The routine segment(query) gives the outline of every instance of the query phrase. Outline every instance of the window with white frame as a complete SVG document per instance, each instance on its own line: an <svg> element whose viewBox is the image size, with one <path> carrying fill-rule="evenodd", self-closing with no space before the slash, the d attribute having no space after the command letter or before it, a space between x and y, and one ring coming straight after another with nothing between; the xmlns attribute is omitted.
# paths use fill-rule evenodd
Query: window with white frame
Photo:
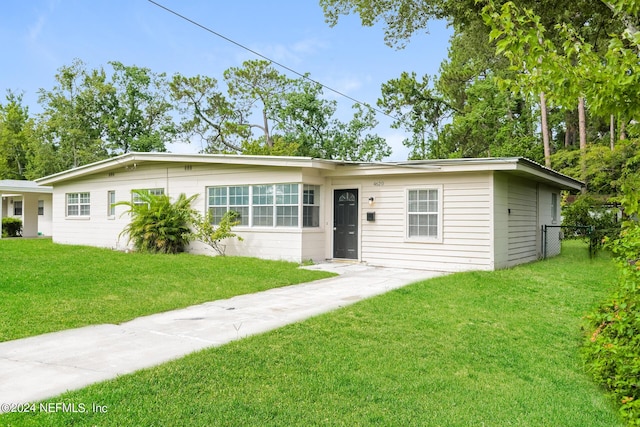
<svg viewBox="0 0 640 427"><path fill-rule="evenodd" d="M230 186L228 187L210 187L208 190L208 208L212 218L213 224L219 224L222 218L227 211L234 211L239 214L238 219L241 225L249 225L249 186Z"/></svg>
<svg viewBox="0 0 640 427"><path fill-rule="evenodd" d="M139 191L144 192L146 192L151 195L163 195L164 193L164 188L152 188L150 189L139 189L133 190L136 192L132 192L132 203L136 205L141 205L145 203L137 192Z"/></svg>
<svg viewBox="0 0 640 427"><path fill-rule="evenodd" d="M316 185L305 185L303 187L303 227L319 227L319 218L320 208L319 204L320 196L320 186Z"/></svg>
<svg viewBox="0 0 640 427"><path fill-rule="evenodd" d="M115 216L115 202L116 204L115 195L115 191L112 190L107 192L107 215L111 217Z"/></svg>
<svg viewBox="0 0 640 427"><path fill-rule="evenodd" d="M44 215L44 200L38 200L38 215L40 216Z"/></svg>
<svg viewBox="0 0 640 427"><path fill-rule="evenodd" d="M68 217L86 216L90 215L90 192L83 192L81 193L66 193L66 203L67 201L66 212Z"/></svg>
<svg viewBox="0 0 640 427"><path fill-rule="evenodd" d="M411 189L407 190L407 237L421 239L436 239L440 238L440 217L441 215L440 188L426 188L424 189Z"/></svg>
<svg viewBox="0 0 640 427"><path fill-rule="evenodd" d="M257 226L273 226L274 216L274 185L256 185L252 187L252 198L253 206L252 225Z"/></svg>
<svg viewBox="0 0 640 427"><path fill-rule="evenodd" d="M276 226L295 227L298 225L298 184L276 184Z"/></svg>
<svg viewBox="0 0 640 427"><path fill-rule="evenodd" d="M13 215L16 216L22 216L23 212L23 202L21 201L14 201L13 208L14 210Z"/></svg>
<svg viewBox="0 0 640 427"><path fill-rule="evenodd" d="M249 225L249 186L230 186L228 189L228 210L237 212L240 215L235 219L241 223L238 225Z"/></svg>
<svg viewBox="0 0 640 427"><path fill-rule="evenodd" d="M211 214L213 225L218 224L226 211L231 210L237 211L240 215L241 225L256 227L299 227L299 213L301 209L300 200L300 185L287 183L245 186L208 187L207 208ZM311 223L319 216L319 186L309 186L305 200L309 203ZM317 208L318 213L312 213Z"/></svg>

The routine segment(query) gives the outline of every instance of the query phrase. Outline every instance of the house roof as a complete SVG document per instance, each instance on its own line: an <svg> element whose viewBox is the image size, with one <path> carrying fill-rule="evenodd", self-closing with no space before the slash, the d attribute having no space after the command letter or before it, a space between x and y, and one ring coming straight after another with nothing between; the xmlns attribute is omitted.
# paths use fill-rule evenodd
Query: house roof
<svg viewBox="0 0 640 427"><path fill-rule="evenodd" d="M49 186L37 185L39 184L33 181L21 180L0 180L0 195L9 195L29 193L46 193L50 194L53 192L53 188Z"/></svg>
<svg viewBox="0 0 640 427"><path fill-rule="evenodd" d="M568 190L580 190L584 184L580 181L524 158L518 157L492 158L468 158L429 160L415 160L396 162L357 162L320 159L308 157L262 156L211 154L136 153L127 153L119 156L89 164L41 178L36 180L37 185L51 185L97 173L111 171L122 168L134 168L139 165L151 163L174 163L231 165L307 168L323 170L327 176L342 176L346 175L359 176L365 175L408 174L436 172L442 173L484 171L500 171L556 185Z"/></svg>

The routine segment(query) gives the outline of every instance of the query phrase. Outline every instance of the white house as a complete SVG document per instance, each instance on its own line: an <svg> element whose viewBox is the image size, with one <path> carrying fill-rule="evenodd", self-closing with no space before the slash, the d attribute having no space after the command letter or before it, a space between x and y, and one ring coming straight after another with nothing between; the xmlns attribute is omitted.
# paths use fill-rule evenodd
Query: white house
<svg viewBox="0 0 640 427"><path fill-rule="evenodd" d="M0 180L0 239L2 235L1 228L1 220L8 217L19 218L23 224L22 237L51 236L52 232L52 187L40 186L33 181L17 180Z"/></svg>
<svg viewBox="0 0 640 427"><path fill-rule="evenodd" d="M338 259L358 261L374 265L454 271L499 269L538 259L541 253L541 225L560 224L560 190L579 191L581 182L523 158L502 158L429 160L381 163L350 162L290 157L148 153L129 153L117 157L87 165L39 179L36 183L53 187L53 240L60 243L81 244L120 249L127 247L127 239L118 237L129 220L125 207L112 205L119 200L131 200L131 189L143 189L176 197L181 193L198 195L193 206L201 212L211 211L217 219L227 210L239 211L242 223L234 229L245 240L228 242L227 254L296 261ZM207 251L203 244L195 243L188 250L195 252Z"/></svg>

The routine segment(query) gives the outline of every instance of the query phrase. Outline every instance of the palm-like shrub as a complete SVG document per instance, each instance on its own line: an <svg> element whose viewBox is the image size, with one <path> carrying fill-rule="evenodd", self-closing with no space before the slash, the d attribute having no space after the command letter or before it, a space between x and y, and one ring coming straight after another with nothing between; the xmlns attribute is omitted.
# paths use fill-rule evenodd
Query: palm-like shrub
<svg viewBox="0 0 640 427"><path fill-rule="evenodd" d="M142 252L161 253L169 253L174 254L183 251L193 237L190 227L193 222L195 212L191 207L191 203L198 195L187 198L183 192L173 204L167 195L154 195L144 190L132 190L138 197L136 201L122 201L115 204L130 207L125 213L131 214L131 221L119 235L127 234L135 249Z"/></svg>

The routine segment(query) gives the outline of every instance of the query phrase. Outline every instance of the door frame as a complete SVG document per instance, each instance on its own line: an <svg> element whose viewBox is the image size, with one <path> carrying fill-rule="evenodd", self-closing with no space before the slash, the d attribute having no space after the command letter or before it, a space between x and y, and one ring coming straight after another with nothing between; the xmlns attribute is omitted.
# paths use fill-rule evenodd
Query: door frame
<svg viewBox="0 0 640 427"><path fill-rule="evenodd" d="M362 256L361 239L362 238L361 231L361 219L362 207L361 198L362 190L361 185L340 185L338 186L332 186L330 194L331 206L331 222L329 223L331 232L330 236L330 259L336 259L350 261L360 261ZM357 205L356 226L357 237L356 246L357 256L355 259L347 258L334 258L335 248L335 235L334 231L335 215L335 192L343 190L357 190L358 195L356 201Z"/></svg>

